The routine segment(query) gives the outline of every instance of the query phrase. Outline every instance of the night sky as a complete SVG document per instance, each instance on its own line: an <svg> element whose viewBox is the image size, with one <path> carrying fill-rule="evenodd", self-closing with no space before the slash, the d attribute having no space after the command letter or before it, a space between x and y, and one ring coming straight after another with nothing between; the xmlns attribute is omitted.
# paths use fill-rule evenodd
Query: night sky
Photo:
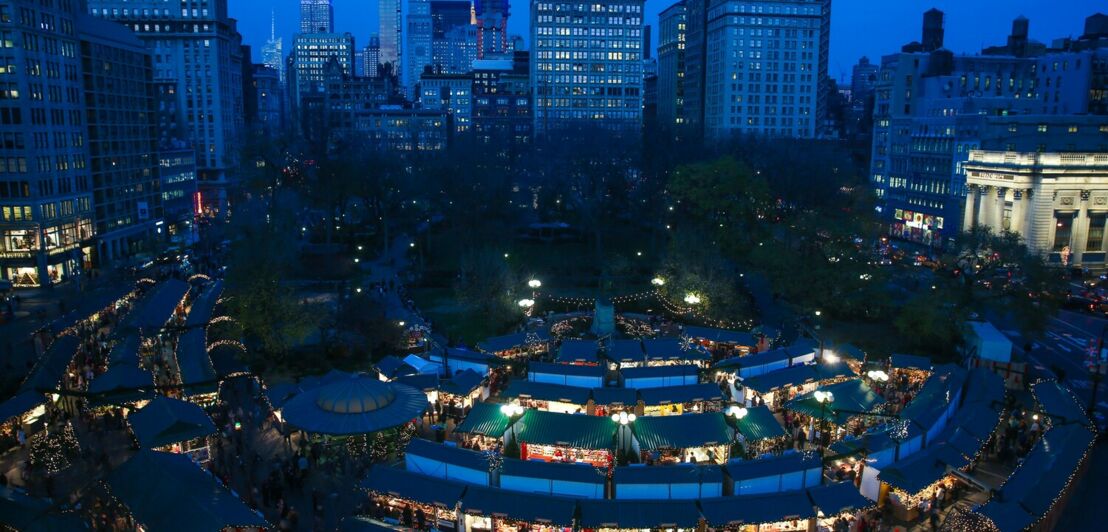
<svg viewBox="0 0 1108 532"><path fill-rule="evenodd" d="M1088 0L833 0L830 74L836 79L849 75L851 66L864 54L877 63L882 55L897 51L902 44L919 39L922 12L935 6L946 13L946 47L958 53L979 51L984 45L1003 44L1009 32L1012 19L1022 14L1030 19L1031 38L1048 44L1057 37L1081 35L1085 17L1093 13L1096 3ZM270 5L276 9L278 34L285 38L285 52L289 50L292 35L298 27L299 0L230 0L230 15L237 19L246 43L254 47L255 62L259 60L260 48L270 35ZM377 0L334 0L337 31L353 33L357 47L363 46L377 27ZM511 32L527 37L529 0L512 0ZM647 0L647 23L656 27L658 12L672 4L674 0Z"/></svg>

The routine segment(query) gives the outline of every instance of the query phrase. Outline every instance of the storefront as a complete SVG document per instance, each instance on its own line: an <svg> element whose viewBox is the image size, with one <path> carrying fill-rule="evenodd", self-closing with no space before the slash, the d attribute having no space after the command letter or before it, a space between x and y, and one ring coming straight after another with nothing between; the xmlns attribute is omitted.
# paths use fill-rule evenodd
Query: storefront
<svg viewBox="0 0 1108 532"><path fill-rule="evenodd" d="M642 414L640 409L637 390L629 388L607 387L603 388L593 388L591 392L593 407L592 415L607 417L614 413L624 412Z"/></svg>
<svg viewBox="0 0 1108 532"><path fill-rule="evenodd" d="M549 352L551 340L549 334L542 330L536 330L495 337L488 338L478 344L478 350L507 360L520 359L528 359L544 355Z"/></svg>
<svg viewBox="0 0 1108 532"><path fill-rule="evenodd" d="M585 531L605 532L663 530L671 532L695 531L700 523L700 513L694 500L657 500L649 501L627 500L588 500L579 502L580 512L579 528Z"/></svg>
<svg viewBox="0 0 1108 532"><path fill-rule="evenodd" d="M716 361L738 356L745 356L754 351L761 351L768 346L761 339L748 332L696 326L685 326L682 336L689 341L695 343L708 350Z"/></svg>
<svg viewBox="0 0 1108 532"><path fill-rule="evenodd" d="M900 239L927 245L941 245L944 226L944 216L927 214L904 209L895 209L891 229L892 236Z"/></svg>
<svg viewBox="0 0 1108 532"><path fill-rule="evenodd" d="M841 382L856 375L852 369L845 362L829 363L823 361L813 364L801 364L742 380L741 390L744 401L749 406L756 397L774 411L786 402L798 396L813 391L822 384Z"/></svg>
<svg viewBox="0 0 1108 532"><path fill-rule="evenodd" d="M138 443L141 448L187 454L197 463L206 463L210 457L208 445L208 437L216 433L216 427L206 413L197 405L183 401L162 396L158 396L140 409L132 413L126 418Z"/></svg>
<svg viewBox="0 0 1108 532"><path fill-rule="evenodd" d="M522 493L500 489L469 486L461 499L464 530L468 532L483 531L508 532L572 532L577 504L575 499L531 493Z"/></svg>
<svg viewBox="0 0 1108 532"><path fill-rule="evenodd" d="M640 417L630 424L633 435L632 449L640 461L661 464L684 463L708 463L723 464L729 459L731 446L734 440L734 431L727 423L722 413L713 412L697 414L688 414L676 416Z"/></svg>
<svg viewBox="0 0 1108 532"><path fill-rule="evenodd" d="M529 409L509 427L504 436L505 451L515 445L519 445L520 459L553 462L587 463L599 467L607 467L611 464L617 424L609 418L594 416L563 414Z"/></svg>
<svg viewBox="0 0 1108 532"><path fill-rule="evenodd" d="M719 385L713 383L696 384L643 389L638 393L643 406L641 415L652 416L680 415L685 413L716 412L721 411L724 397Z"/></svg>
<svg viewBox="0 0 1108 532"><path fill-rule="evenodd" d="M372 516L388 524L412 528L424 529L431 527L443 530L458 530L459 515L456 509L459 501L467 488L465 484L419 474L408 471L378 466L371 470L367 479L362 484L362 488L368 491L373 505Z"/></svg>
<svg viewBox="0 0 1108 532"><path fill-rule="evenodd" d="M721 530L747 532L809 532L811 521L817 514L805 490L797 490L766 495L722 497L700 500L702 513L709 528L713 530Z"/></svg>
<svg viewBox="0 0 1108 532"><path fill-rule="evenodd" d="M789 439L787 434L772 412L765 405L739 409L736 415L730 417L733 419L746 457L752 458L783 451L788 447Z"/></svg>
<svg viewBox="0 0 1108 532"><path fill-rule="evenodd" d="M590 402L590 390L586 388L521 380L512 380L500 395L503 399L515 399L522 407L545 411L571 414L587 412Z"/></svg>

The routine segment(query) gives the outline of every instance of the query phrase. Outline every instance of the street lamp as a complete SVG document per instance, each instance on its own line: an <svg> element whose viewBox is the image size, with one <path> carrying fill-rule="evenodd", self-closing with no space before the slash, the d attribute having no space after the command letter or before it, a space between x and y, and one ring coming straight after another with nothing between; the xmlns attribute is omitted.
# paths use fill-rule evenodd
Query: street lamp
<svg viewBox="0 0 1108 532"><path fill-rule="evenodd" d="M694 293L688 293L684 298L684 302L690 305L695 305L700 304L701 300L700 296Z"/></svg>
<svg viewBox="0 0 1108 532"><path fill-rule="evenodd" d="M514 418L515 417L523 414L524 409L521 405L513 403L508 403L501 405L500 410L503 414L510 418Z"/></svg>
<svg viewBox="0 0 1108 532"><path fill-rule="evenodd" d="M612 421L618 423L622 426L626 426L630 423L635 421L636 415L633 413L628 414L626 411L616 414L612 414L611 417Z"/></svg>
<svg viewBox="0 0 1108 532"><path fill-rule="evenodd" d="M749 412L747 408L741 406L735 405L731 405L728 409L727 414L739 420L743 419Z"/></svg>
<svg viewBox="0 0 1108 532"><path fill-rule="evenodd" d="M533 289L536 289L541 287L542 285L541 281L537 279L532 279L528 281L528 286Z"/></svg>
<svg viewBox="0 0 1108 532"><path fill-rule="evenodd" d="M534 306L535 303L534 300L525 298L520 300L517 302L518 306L524 309L529 309Z"/></svg>
<svg viewBox="0 0 1108 532"><path fill-rule="evenodd" d="M665 285L665 280L660 277L656 277L651 280L651 283L653 286L660 287Z"/></svg>
<svg viewBox="0 0 1108 532"><path fill-rule="evenodd" d="M867 376L873 381L882 383L886 382L890 379L888 375L885 371L879 370L872 370L867 372Z"/></svg>
<svg viewBox="0 0 1108 532"><path fill-rule="evenodd" d="M813 397L820 403L819 447L820 457L823 458L824 444L826 435L825 426L825 419L826 405L834 400L833 393L828 391L817 390L813 393Z"/></svg>
<svg viewBox="0 0 1108 532"><path fill-rule="evenodd" d="M821 354L824 362L832 364L839 362L842 359L832 351L826 351Z"/></svg>

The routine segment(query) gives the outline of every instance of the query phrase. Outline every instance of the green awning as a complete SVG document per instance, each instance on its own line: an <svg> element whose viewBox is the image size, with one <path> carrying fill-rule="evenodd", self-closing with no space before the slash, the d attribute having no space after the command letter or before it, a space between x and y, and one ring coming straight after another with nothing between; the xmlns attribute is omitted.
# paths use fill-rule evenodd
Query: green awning
<svg viewBox="0 0 1108 532"><path fill-rule="evenodd" d="M861 379L855 379L835 384L821 387L817 390L795 398L784 405L786 409L817 418L824 414L829 421L842 426L852 417L865 412L870 412L877 406L884 403L884 399L879 396ZM833 400L825 405L821 405L814 397L816 391L832 392Z"/></svg>
<svg viewBox="0 0 1108 532"><path fill-rule="evenodd" d="M454 433L462 433L477 434L495 438L499 438L503 435L510 423L510 419L500 411L500 404L480 402L482 403L474 403L466 418L455 428Z"/></svg>
<svg viewBox="0 0 1108 532"><path fill-rule="evenodd" d="M512 425L512 429L519 443L555 445L573 448L594 450L611 448L617 425L610 418L577 414L565 414L529 409Z"/></svg>
<svg viewBox="0 0 1108 532"><path fill-rule="evenodd" d="M739 433L749 442L779 437L787 434L768 407L763 405L748 408L747 413L743 418L737 419L736 424Z"/></svg>
<svg viewBox="0 0 1108 532"><path fill-rule="evenodd" d="M731 443L733 436L733 430L727 423L722 413L712 411L711 413L640 417L631 424L632 431L643 450L675 449L684 449Z"/></svg>

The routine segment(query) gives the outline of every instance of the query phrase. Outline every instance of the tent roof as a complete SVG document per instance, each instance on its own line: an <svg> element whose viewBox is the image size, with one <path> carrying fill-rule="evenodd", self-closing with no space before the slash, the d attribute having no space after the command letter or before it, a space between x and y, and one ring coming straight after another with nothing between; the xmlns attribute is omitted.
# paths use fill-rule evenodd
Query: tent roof
<svg viewBox="0 0 1108 532"><path fill-rule="evenodd" d="M494 353L508 350L530 345L547 342L551 339L549 335L546 331L540 330L534 331L523 332L487 338L483 341L478 343L478 349L485 352Z"/></svg>
<svg viewBox="0 0 1108 532"><path fill-rule="evenodd" d="M753 334L748 332L715 328L695 326L686 326L683 332L683 336L694 339L707 340L714 342L747 346L753 346L758 343Z"/></svg>
<svg viewBox="0 0 1108 532"><path fill-rule="evenodd" d="M1006 387L1003 377L985 368L974 368L969 371L963 401L963 409L966 405L975 404L981 404L999 412L1003 409L1006 392Z"/></svg>
<svg viewBox="0 0 1108 532"><path fill-rule="evenodd" d="M672 449L684 449L715 445L728 444L732 441L733 430L727 423L722 413L712 412L708 413L675 415L671 416L645 416L637 418L631 425L632 431L643 450Z"/></svg>
<svg viewBox="0 0 1108 532"><path fill-rule="evenodd" d="M646 406L672 404L680 404L698 401L723 400L723 393L717 383L711 382L705 383L639 389L639 396Z"/></svg>
<svg viewBox="0 0 1108 532"><path fill-rule="evenodd" d="M52 390L57 389L80 344L80 339L70 334L66 334L55 339L51 344L48 349L37 362L20 388L21 391L42 390Z"/></svg>
<svg viewBox="0 0 1108 532"><path fill-rule="evenodd" d="M730 367L740 367L745 368L761 366L783 361L788 361L794 356L788 348L777 348L752 354L745 356L739 356L728 358L712 366L716 369L720 369Z"/></svg>
<svg viewBox="0 0 1108 532"><path fill-rule="evenodd" d="M581 362L594 363L599 362L599 353L600 347L597 341L580 339L567 339L562 341L561 345L554 360L559 363L577 363Z"/></svg>
<svg viewBox="0 0 1108 532"><path fill-rule="evenodd" d="M973 404L969 405L963 405L951 421L952 426L959 427L983 441L988 439L1001 421L1001 413L980 404Z"/></svg>
<svg viewBox="0 0 1108 532"><path fill-rule="evenodd" d="M446 393L463 396L471 393L479 387L484 380L484 376L468 368L460 372L456 373L447 380L443 382L439 385L439 389Z"/></svg>
<svg viewBox="0 0 1108 532"><path fill-rule="evenodd" d="M621 404L627 406L635 405L638 400L638 390L631 388L602 387L604 388L592 388L591 393L595 404L600 405L612 405Z"/></svg>
<svg viewBox="0 0 1108 532"><path fill-rule="evenodd" d="M966 372L960 368L952 368L948 371L937 370L929 376L923 386L901 412L901 418L913 421L922 429L929 430L942 416L945 411L949 408L952 401L956 400L964 384Z"/></svg>
<svg viewBox="0 0 1108 532"><path fill-rule="evenodd" d="M876 504L862 495L852 482L838 482L808 489L808 493L814 505L827 516L834 516L845 512L859 510L871 507Z"/></svg>
<svg viewBox="0 0 1108 532"><path fill-rule="evenodd" d="M588 464L572 463L561 463L503 458L500 475L506 475L541 479L602 485L606 483L606 476L599 473L596 468Z"/></svg>
<svg viewBox="0 0 1108 532"><path fill-rule="evenodd" d="M135 284L113 285L95 292L82 294L81 300L71 311L57 318L44 327L55 335L66 329L87 318L92 314L106 308L136 290Z"/></svg>
<svg viewBox="0 0 1108 532"><path fill-rule="evenodd" d="M599 450L611 448L617 424L607 417L565 414L528 409L524 413L512 426L517 438L517 443L556 445L574 448Z"/></svg>
<svg viewBox="0 0 1108 532"><path fill-rule="evenodd" d="M421 415L428 405L426 396L423 392L402 384L381 381L370 375L349 373L333 382L308 389L289 400L282 409L284 419L291 425L310 433L338 435L367 434L401 425Z"/></svg>
<svg viewBox="0 0 1108 532"><path fill-rule="evenodd" d="M130 325L140 329L146 335L157 332L168 322L177 306L190 288L186 282L176 279L168 279L157 283L152 292L142 298L138 305L127 316L127 320Z"/></svg>
<svg viewBox="0 0 1108 532"><path fill-rule="evenodd" d="M79 513L61 512L53 500L31 496L17 488L5 486L0 488L0 523L15 530L33 532L86 530L88 528L84 518Z"/></svg>
<svg viewBox="0 0 1108 532"><path fill-rule="evenodd" d="M771 523L794 519L806 519L816 516L815 512L806 492L802 490L795 490L765 495L743 496L735 496L700 499L703 514L709 526L720 527L732 524L754 524Z"/></svg>
<svg viewBox="0 0 1108 532"><path fill-rule="evenodd" d="M398 529L373 521L369 516L351 516L349 517L344 517L339 524L338 530L341 532L390 532Z"/></svg>
<svg viewBox="0 0 1108 532"><path fill-rule="evenodd" d="M667 366L655 366L626 368L619 370L625 379L684 376L695 375L699 372L696 365L669 365Z"/></svg>
<svg viewBox="0 0 1108 532"><path fill-rule="evenodd" d="M120 405L151 397L155 393L153 389L154 383L153 375L148 371L140 368L133 363L120 363L110 366L107 371L93 379L88 386L88 393L100 395L89 399L91 403L98 404L113 404ZM134 390L145 387L146 391Z"/></svg>
<svg viewBox="0 0 1108 532"><path fill-rule="evenodd" d="M607 358L616 362L641 362L645 360L645 354L643 350L641 339L613 339L608 342L606 353Z"/></svg>
<svg viewBox="0 0 1108 532"><path fill-rule="evenodd" d="M588 402L590 395L590 389L586 388L549 383L520 380L512 380L501 394L502 398L515 398L520 397L543 401L552 401L580 405L584 405Z"/></svg>
<svg viewBox="0 0 1108 532"><path fill-rule="evenodd" d="M889 429L886 425L872 429L858 437L854 437L848 434L844 439L834 443L830 446L830 450L835 454L840 456L849 455L861 452L871 453L883 450L896 445L896 443L889 434Z"/></svg>
<svg viewBox="0 0 1108 532"><path fill-rule="evenodd" d="M676 338L648 338L642 340L642 344L647 360L699 360L711 358L707 352L700 349L688 349L680 339Z"/></svg>
<svg viewBox="0 0 1108 532"><path fill-rule="evenodd" d="M412 438L405 450L406 455L412 455L426 458L453 465L484 471L489 469L488 459L484 453L458 447L441 444L418 438Z"/></svg>
<svg viewBox="0 0 1108 532"><path fill-rule="evenodd" d="M189 385L216 380L216 373L208 354L206 340L206 332L203 328L189 329L179 337L175 353L183 385Z"/></svg>
<svg viewBox="0 0 1108 532"><path fill-rule="evenodd" d="M372 492L391 495L403 499L450 508L453 508L462 497L467 488L467 485L452 481L420 474L401 469L392 468L384 466L376 466L370 470L366 479L361 482L361 487Z"/></svg>
<svg viewBox="0 0 1108 532"><path fill-rule="evenodd" d="M940 479L946 474L948 465L951 469L961 468L968 464L966 457L954 447L944 443L937 443L905 459L888 466L879 473L878 479L911 494L916 494Z"/></svg>
<svg viewBox="0 0 1108 532"><path fill-rule="evenodd" d="M187 326L201 326L208 323L211 319L216 305L223 291L223 280L216 280L206 287L200 288L201 292L193 302L185 321Z"/></svg>
<svg viewBox="0 0 1108 532"><path fill-rule="evenodd" d="M570 376L598 377L603 378L607 371L605 367L601 366L595 366L568 364L539 362L530 362L528 368L528 373Z"/></svg>
<svg viewBox="0 0 1108 532"><path fill-rule="evenodd" d="M470 485L461 499L463 511L481 515L497 515L532 523L540 522L566 526L572 525L577 506L575 499L532 493L525 493Z"/></svg>
<svg viewBox="0 0 1108 532"><path fill-rule="evenodd" d="M135 365L139 362L139 338L137 334L129 334L118 340L109 353L108 360L109 365L124 363Z"/></svg>
<svg viewBox="0 0 1108 532"><path fill-rule="evenodd" d="M133 432L141 447L151 449L214 434L216 430L215 425L201 407L189 402L159 395L142 408L130 414L127 418Z"/></svg>
<svg viewBox="0 0 1108 532"><path fill-rule="evenodd" d="M629 529L688 528L696 528L700 519L700 513L694 500L626 500L604 499L584 499L579 501L580 509L580 527L593 529L604 528Z"/></svg>
<svg viewBox="0 0 1108 532"><path fill-rule="evenodd" d="M811 469L821 468L822 461L817 456L805 457L803 453L793 452L788 452L778 456L750 460L732 459L728 461L725 467L730 477L735 480L752 479Z"/></svg>
<svg viewBox="0 0 1108 532"><path fill-rule="evenodd" d="M127 506L137 521L150 530L169 531L220 530L231 527L270 527L269 523L246 505L213 476L199 468L187 455L141 450L135 455L106 476L112 494Z"/></svg>
<svg viewBox="0 0 1108 532"><path fill-rule="evenodd" d="M22 415L36 407L46 402L44 394L36 391L31 390L21 392L0 404L0 423L3 423L11 419Z"/></svg>
<svg viewBox="0 0 1108 532"><path fill-rule="evenodd" d="M387 355L379 360L374 364L374 368L387 378L391 379L403 374L408 374L417 373L416 369L409 365L404 360L392 355Z"/></svg>
<svg viewBox="0 0 1108 532"><path fill-rule="evenodd" d="M841 425L845 424L848 420L862 412L870 412L877 406L884 403L884 399L877 395L862 379L854 379L830 385L822 386L817 390L797 397L785 403L784 408L818 418L823 412L829 420ZM820 390L833 393L833 400L824 407L815 398L814 393Z"/></svg>
<svg viewBox="0 0 1108 532"><path fill-rule="evenodd" d="M788 435L774 415L766 405L747 407L747 414L742 418L736 420L737 430L749 441L755 441Z"/></svg>
<svg viewBox="0 0 1108 532"><path fill-rule="evenodd" d="M1085 426L1074 424L1069 425L1057 425L1048 430L1002 486L994 498L1002 502L1017 503L1036 519L1046 514L1054 501L1066 486L1094 439L1094 434Z"/></svg>
<svg viewBox="0 0 1108 532"><path fill-rule="evenodd" d="M500 411L500 404L479 402L473 404L471 410L463 421L455 428L454 432L463 433L478 434L499 439L504 433L510 424L509 418Z"/></svg>
<svg viewBox="0 0 1108 532"><path fill-rule="evenodd" d="M1080 405L1072 392L1057 381L1043 381L1032 386L1032 391L1042 412L1053 419L1056 424L1076 423L1090 425L1090 421L1085 412L1084 408Z"/></svg>
<svg viewBox="0 0 1108 532"><path fill-rule="evenodd" d="M821 362L816 364L810 364L798 365L775 371L766 374L748 378L742 381L743 386L763 394L787 386L792 386L829 379L855 375L845 362L831 363Z"/></svg>
<svg viewBox="0 0 1108 532"><path fill-rule="evenodd" d="M890 363L893 368L902 369L930 370L935 366L929 357L905 354L894 354L890 355Z"/></svg>
<svg viewBox="0 0 1108 532"><path fill-rule="evenodd" d="M616 485L629 484L680 484L703 483L721 483L723 479L723 468L715 465L699 465L688 463L679 463L671 465L644 466L640 465L616 467L613 475Z"/></svg>

